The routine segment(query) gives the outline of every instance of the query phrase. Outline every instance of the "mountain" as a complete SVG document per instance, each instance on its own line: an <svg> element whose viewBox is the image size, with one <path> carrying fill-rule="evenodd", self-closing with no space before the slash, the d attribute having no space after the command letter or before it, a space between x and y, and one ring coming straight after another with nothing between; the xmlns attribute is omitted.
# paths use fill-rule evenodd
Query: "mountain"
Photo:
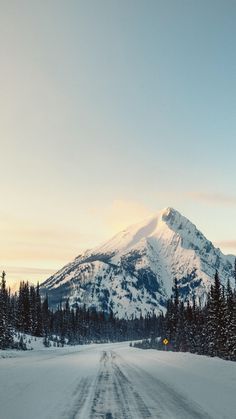
<svg viewBox="0 0 236 419"><path fill-rule="evenodd" d="M42 294L48 293L50 306L55 307L61 302L69 299L70 306L84 305L108 312L112 310L119 318L144 315L148 313L165 311L166 301L171 294L174 277L178 279L181 298L185 299L195 296L198 300L205 301L206 293L213 281L215 270L218 269L222 283L226 284L228 278L233 282L233 270L234 256L226 256L208 240L204 236L188 219L172 208L166 208L153 216L124 230L105 243L91 250L86 251L49 278L41 286Z"/></svg>

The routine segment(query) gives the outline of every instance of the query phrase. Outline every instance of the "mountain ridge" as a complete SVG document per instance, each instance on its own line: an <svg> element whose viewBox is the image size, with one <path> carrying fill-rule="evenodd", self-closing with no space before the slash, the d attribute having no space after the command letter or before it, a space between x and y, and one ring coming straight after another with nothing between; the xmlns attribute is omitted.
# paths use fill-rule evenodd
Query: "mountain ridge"
<svg viewBox="0 0 236 419"><path fill-rule="evenodd" d="M68 299L71 306L84 304L88 307L108 312L111 311L119 317L128 317L144 315L154 312L159 313L165 311L166 300L170 297L174 277L178 281L181 297L184 299L196 297L203 302L213 280L215 270L218 269L222 281L225 285L229 278L233 283L233 262L234 256L225 255L208 240L197 228L194 224L170 206L142 221L123 230L108 240L93 249L87 250L45 281L41 286L42 293L48 293L51 305L55 306L61 301Z"/></svg>

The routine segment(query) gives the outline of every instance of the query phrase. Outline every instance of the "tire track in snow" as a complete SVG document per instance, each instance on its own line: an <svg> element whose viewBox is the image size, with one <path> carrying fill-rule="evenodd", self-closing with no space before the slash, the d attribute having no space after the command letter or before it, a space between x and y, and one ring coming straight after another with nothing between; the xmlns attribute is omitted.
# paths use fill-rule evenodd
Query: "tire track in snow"
<svg viewBox="0 0 236 419"><path fill-rule="evenodd" d="M83 409L86 401L87 401L88 392L91 385L91 379L87 378L82 378L72 394L73 399L75 399L75 400L72 407L64 413L63 418L68 419L75 419L79 417L80 413Z"/></svg>
<svg viewBox="0 0 236 419"><path fill-rule="evenodd" d="M90 419L100 418L109 419L115 419L121 417L125 419L129 418L128 414L129 410L129 406L126 406L125 399L122 399L122 395L121 390L114 374L114 370L113 365L111 358L111 353L104 351L102 354L100 361L100 370L97 378L95 384L95 390L93 398L91 404Z"/></svg>
<svg viewBox="0 0 236 419"><path fill-rule="evenodd" d="M183 419L211 419L211 417L198 405L193 401L185 398L182 395L170 386L154 377L143 369L125 361L121 356L117 355L123 368L133 383L138 383L139 388L142 388L150 402L149 407L153 406L152 410L156 412L153 418Z"/></svg>
<svg viewBox="0 0 236 419"><path fill-rule="evenodd" d="M133 389L133 385L121 370L117 362L117 355L113 352L108 352L104 351L100 361L101 365L95 387L95 391L91 406L90 419L96 419L100 418L109 419L127 419L150 418L152 417L148 408L145 404L139 393Z"/></svg>
<svg viewBox="0 0 236 419"><path fill-rule="evenodd" d="M144 418L151 418L152 416L148 408L144 402L140 394L135 390L133 385L130 381L121 370L119 366L116 364L114 364L114 368L116 376L117 382L118 382L123 395L123 398L126 399L127 405L132 405L132 412L130 415L131 418L139 418L137 417Z"/></svg>
<svg viewBox="0 0 236 419"><path fill-rule="evenodd" d="M63 417L65 419L172 419L211 419L197 404L190 400L185 398L175 389L154 377L139 366L125 360L114 351L103 351L101 355L99 371L95 377L86 378L82 378L74 391L72 396L74 401L72 406Z"/></svg>

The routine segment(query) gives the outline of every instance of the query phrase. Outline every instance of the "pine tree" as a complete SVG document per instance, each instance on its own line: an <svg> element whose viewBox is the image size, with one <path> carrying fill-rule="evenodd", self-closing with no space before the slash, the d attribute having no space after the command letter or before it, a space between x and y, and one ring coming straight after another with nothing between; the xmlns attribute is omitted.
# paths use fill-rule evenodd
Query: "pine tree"
<svg viewBox="0 0 236 419"><path fill-rule="evenodd" d="M187 339L186 335L187 323L185 313L184 304L182 301L179 305L178 312L178 318L176 328L175 348L178 351L180 351L185 352L187 349Z"/></svg>
<svg viewBox="0 0 236 419"><path fill-rule="evenodd" d="M179 298L179 292L178 285L176 277L174 280L173 295L173 305L172 310L173 308L172 315L172 325L173 331L172 344L175 349L177 349L177 344L178 346L177 339L177 328L179 316L179 303L180 305Z"/></svg>
<svg viewBox="0 0 236 419"><path fill-rule="evenodd" d="M236 302L235 293L233 293L232 288L231 288L229 279L228 279L226 295L226 333L227 341L226 345L227 351L227 356L229 359L236 360Z"/></svg>
<svg viewBox="0 0 236 419"><path fill-rule="evenodd" d="M236 259L235 257L234 264L234 270L233 275L234 273L235 288L236 290Z"/></svg>
<svg viewBox="0 0 236 419"><path fill-rule="evenodd" d="M211 356L222 356L225 352L225 322L222 293L219 276L217 270L214 279L214 284L211 288L207 308L207 335L208 351Z"/></svg>
<svg viewBox="0 0 236 419"><path fill-rule="evenodd" d="M18 321L17 325L20 332L26 333L30 333L31 331L31 322L30 303L29 286L28 282L21 282L20 285L18 301Z"/></svg>
<svg viewBox="0 0 236 419"><path fill-rule="evenodd" d="M9 297L8 293L6 289L6 282L5 278L6 274L3 270L1 277L0 298L0 347L1 349L5 349L11 347L13 343L13 335L10 323L10 304Z"/></svg>
<svg viewBox="0 0 236 419"><path fill-rule="evenodd" d="M36 327L36 320L37 316L36 309L36 295L35 288L34 286L30 286L29 292L30 310L30 333L33 335L35 335Z"/></svg>
<svg viewBox="0 0 236 419"><path fill-rule="evenodd" d="M49 311L48 296L46 296L42 304L42 314L43 332L45 336L47 336L49 335L49 331L50 319Z"/></svg>
<svg viewBox="0 0 236 419"><path fill-rule="evenodd" d="M42 313L42 309L40 293L39 288L39 282L36 287L36 291L35 302L36 306L35 311L36 318L35 319L35 330L34 332L35 336L39 336L39 337L43 335L43 326Z"/></svg>
<svg viewBox="0 0 236 419"><path fill-rule="evenodd" d="M225 296L225 290L223 286L222 286L220 300L219 311L219 315L218 336L218 356L219 356L223 358L227 358L227 331L226 333L227 325L227 302Z"/></svg>

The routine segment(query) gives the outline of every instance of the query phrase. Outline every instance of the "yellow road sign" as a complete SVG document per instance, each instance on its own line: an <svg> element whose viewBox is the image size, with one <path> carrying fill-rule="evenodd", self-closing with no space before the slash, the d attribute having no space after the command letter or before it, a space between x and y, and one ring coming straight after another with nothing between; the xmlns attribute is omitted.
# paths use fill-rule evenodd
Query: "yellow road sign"
<svg viewBox="0 0 236 419"><path fill-rule="evenodd" d="M163 344L166 345L170 342L169 341L166 337L164 340L163 338Z"/></svg>

